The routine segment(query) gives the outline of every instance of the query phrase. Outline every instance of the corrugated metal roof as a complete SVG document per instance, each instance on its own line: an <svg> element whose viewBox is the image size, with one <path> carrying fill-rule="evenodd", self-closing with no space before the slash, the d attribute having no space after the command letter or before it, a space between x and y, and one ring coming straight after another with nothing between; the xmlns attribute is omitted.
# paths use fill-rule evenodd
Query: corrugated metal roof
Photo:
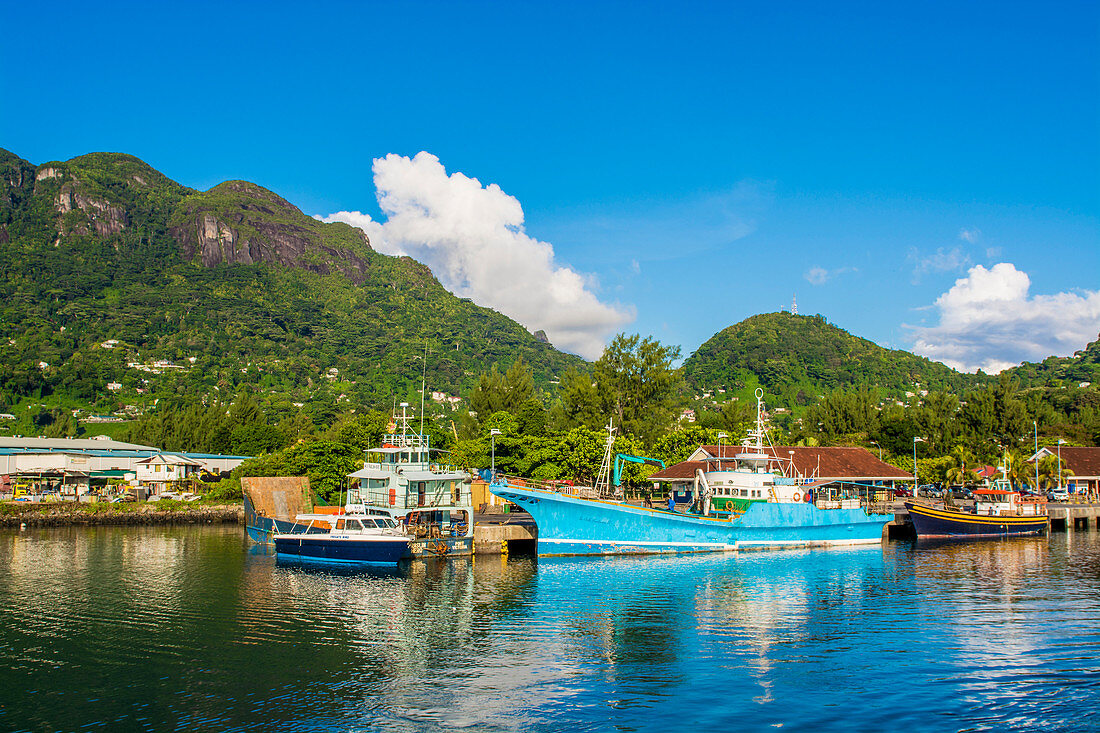
<svg viewBox="0 0 1100 733"><path fill-rule="evenodd" d="M56 451L76 450L80 451L95 450L137 450L158 451L155 447L122 442L111 439L94 438L86 439L62 438L14 437L0 437L0 448L15 448Z"/></svg>

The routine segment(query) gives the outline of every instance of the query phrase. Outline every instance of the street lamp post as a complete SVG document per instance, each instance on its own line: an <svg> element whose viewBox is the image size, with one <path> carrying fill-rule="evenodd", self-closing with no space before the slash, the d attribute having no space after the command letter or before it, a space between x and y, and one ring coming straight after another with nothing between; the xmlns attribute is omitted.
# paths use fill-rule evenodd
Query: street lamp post
<svg viewBox="0 0 1100 733"><path fill-rule="evenodd" d="M870 442L870 444L875 445L878 449L879 455L879 459L881 462L882 458L882 449L881 445L877 443L878 442L873 440L868 442Z"/></svg>
<svg viewBox="0 0 1100 733"><path fill-rule="evenodd" d="M1034 437L1034 451L1033 458L1035 466L1035 485L1034 489L1037 494L1039 491L1039 478L1038 461L1037 428L1037 421L1033 421Z"/></svg>
<svg viewBox="0 0 1100 733"><path fill-rule="evenodd" d="M503 433L498 429L494 428L490 430L491 444L491 484L495 479L495 437Z"/></svg>
<svg viewBox="0 0 1100 733"><path fill-rule="evenodd" d="M914 436L913 441L913 455L914 467L913 471L914 481L914 498L917 494L918 480L917 465L916 446L917 442L924 442L923 438Z"/></svg>
<svg viewBox="0 0 1100 733"><path fill-rule="evenodd" d="M1062 488L1062 475L1061 452L1061 447L1066 441L1063 439L1059 438L1057 445L1058 445L1058 488L1060 492Z"/></svg>
<svg viewBox="0 0 1100 733"><path fill-rule="evenodd" d="M722 448L722 440L729 436L724 432L718 432L718 470L721 471L721 463L723 451Z"/></svg>

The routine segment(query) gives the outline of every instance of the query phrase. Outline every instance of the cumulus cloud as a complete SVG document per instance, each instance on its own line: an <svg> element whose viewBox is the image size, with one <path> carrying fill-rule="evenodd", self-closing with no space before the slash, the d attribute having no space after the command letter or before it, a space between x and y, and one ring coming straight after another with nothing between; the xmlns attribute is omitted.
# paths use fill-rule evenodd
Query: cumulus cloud
<svg viewBox="0 0 1100 733"><path fill-rule="evenodd" d="M596 280L556 261L552 245L525 234L521 203L495 184L485 185L459 172L448 174L437 157L423 151L412 158L391 154L374 161L373 170L379 205L387 219L381 223L360 212L338 212L321 218L325 222L342 221L364 229L376 249L384 253L408 255L428 265L448 290L505 314L532 330L543 329L555 346L591 359L599 357L609 336L634 319L633 308L603 303L596 295Z"/></svg>
<svg viewBox="0 0 1100 733"><path fill-rule="evenodd" d="M1052 295L1030 295L1030 277L1010 263L1001 262L988 269L980 265L972 267L966 277L958 279L953 287L935 301L941 319L937 326L915 329L914 352L961 370L973 372L980 368L989 373L995 373L1024 361L1037 361L1052 355L1069 355L1096 339L1100 325L1100 291L1065 292Z"/></svg>

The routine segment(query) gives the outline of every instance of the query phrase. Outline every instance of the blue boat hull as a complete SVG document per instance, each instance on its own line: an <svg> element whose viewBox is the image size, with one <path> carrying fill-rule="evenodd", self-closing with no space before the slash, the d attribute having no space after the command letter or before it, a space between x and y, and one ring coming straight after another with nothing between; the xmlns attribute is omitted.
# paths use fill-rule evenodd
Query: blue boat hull
<svg viewBox="0 0 1100 733"><path fill-rule="evenodd" d="M533 516L538 528L538 552L539 556L674 553L811 547L877 543L881 540L884 525L893 519L892 515L870 515L861 509L820 509L808 503L755 503L740 517L704 517L641 507L614 501L584 499L564 494L525 487L496 485L491 488L494 494L523 506Z"/></svg>
<svg viewBox="0 0 1100 733"><path fill-rule="evenodd" d="M377 564L394 565L407 554L409 546L408 540L371 540L337 539L323 535L313 535L301 534L290 536L279 536L274 539L277 554L280 559L296 559L323 562L359 564Z"/></svg>
<svg viewBox="0 0 1100 733"><path fill-rule="evenodd" d="M275 534L291 532L295 525L293 521L277 519L265 516L257 512L249 497L246 493L243 500L245 520L245 529L247 537L252 541L259 544L273 544L273 538Z"/></svg>
<svg viewBox="0 0 1100 733"><path fill-rule="evenodd" d="M905 503L917 537L943 537L966 538L1021 536L1038 534L1048 530L1048 519L1046 515L1027 517L978 515L943 509L937 509L916 504Z"/></svg>

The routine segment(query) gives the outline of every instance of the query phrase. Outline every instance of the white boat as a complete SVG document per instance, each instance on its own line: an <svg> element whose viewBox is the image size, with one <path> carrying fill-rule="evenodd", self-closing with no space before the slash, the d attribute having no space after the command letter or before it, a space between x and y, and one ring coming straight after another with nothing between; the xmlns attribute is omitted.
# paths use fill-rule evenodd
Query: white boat
<svg viewBox="0 0 1100 733"><path fill-rule="evenodd" d="M290 532L277 534L273 538L279 559L288 560L353 564L371 564L394 565L407 555L412 538L390 517L370 517L363 515L332 516L333 521L314 519L305 524L298 523Z"/></svg>
<svg viewBox="0 0 1100 733"><path fill-rule="evenodd" d="M361 469L349 475L350 484L345 509L346 515L387 516L400 523L412 536L409 553L413 557L428 556L469 555L473 550L472 480L468 472L447 467L431 459L430 435L413 431L407 403L401 403L399 415L395 415L388 434L384 435L381 447L366 450L368 457Z"/></svg>

